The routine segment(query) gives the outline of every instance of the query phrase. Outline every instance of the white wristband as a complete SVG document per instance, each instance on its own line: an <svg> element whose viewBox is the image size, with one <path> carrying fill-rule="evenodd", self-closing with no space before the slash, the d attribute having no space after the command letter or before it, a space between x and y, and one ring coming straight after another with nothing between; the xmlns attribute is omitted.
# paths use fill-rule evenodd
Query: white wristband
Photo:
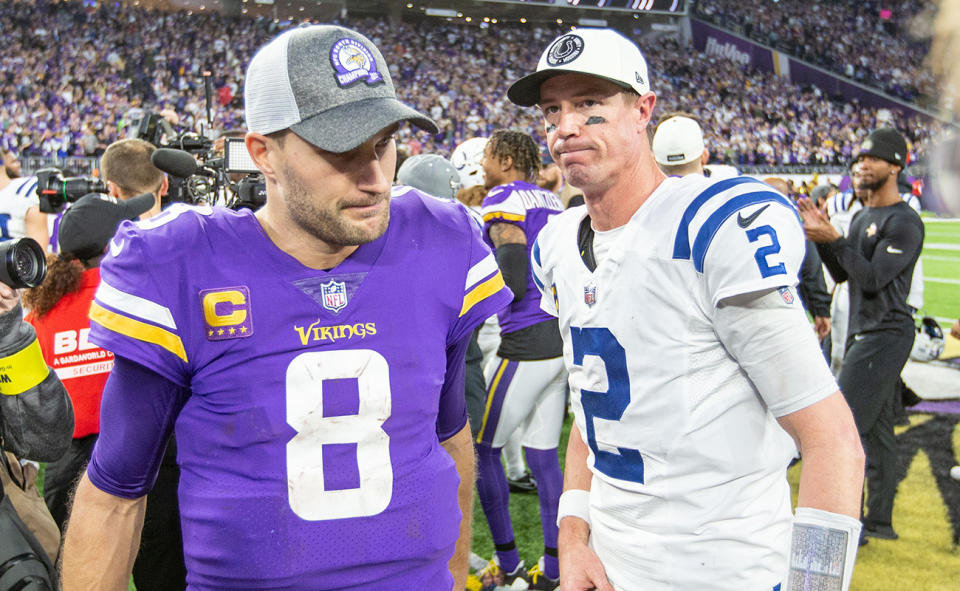
<svg viewBox="0 0 960 591"><path fill-rule="evenodd" d="M849 516L807 507L798 507L795 514L788 571L783 590L788 591L815 588L824 588L848 590L852 576L862 522Z"/></svg>
<svg viewBox="0 0 960 591"><path fill-rule="evenodd" d="M557 519L557 526L559 527L561 520L565 517L571 516L579 518L585 521L590 525L589 504L590 491L579 489L570 489L563 492L559 500Z"/></svg>

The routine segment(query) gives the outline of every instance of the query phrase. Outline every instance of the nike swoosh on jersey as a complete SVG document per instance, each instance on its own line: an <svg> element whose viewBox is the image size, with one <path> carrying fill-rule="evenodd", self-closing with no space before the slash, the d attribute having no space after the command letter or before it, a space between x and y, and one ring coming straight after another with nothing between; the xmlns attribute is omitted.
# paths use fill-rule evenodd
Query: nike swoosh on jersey
<svg viewBox="0 0 960 591"><path fill-rule="evenodd" d="M903 254L902 250L889 245L888 245L886 249L887 252L891 254Z"/></svg>
<svg viewBox="0 0 960 591"><path fill-rule="evenodd" d="M109 246L110 254L114 257L119 256L125 245L125 240L121 240L118 245L113 239L109 242Z"/></svg>
<svg viewBox="0 0 960 591"><path fill-rule="evenodd" d="M746 218L742 216L742 213L738 213L738 217L737 219L738 225L742 228L746 228L750 226L764 210L771 205L768 203L757 210L752 214L746 217Z"/></svg>

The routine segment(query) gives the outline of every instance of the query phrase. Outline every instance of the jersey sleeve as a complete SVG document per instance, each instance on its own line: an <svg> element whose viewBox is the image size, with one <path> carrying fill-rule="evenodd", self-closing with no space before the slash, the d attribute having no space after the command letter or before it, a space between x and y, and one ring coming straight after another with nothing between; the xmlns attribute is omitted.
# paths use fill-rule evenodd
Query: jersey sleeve
<svg viewBox="0 0 960 591"><path fill-rule="evenodd" d="M486 232L493 223L510 223L519 225L526 221L526 208L521 198L507 186L499 186L491 190L483 200L481 208L481 214L483 218Z"/></svg>
<svg viewBox="0 0 960 591"><path fill-rule="evenodd" d="M758 190L752 188L748 192L723 200L691 233L693 237L692 258L697 271L702 273L707 296L714 307L725 298L741 294L788 286L794 286L797 282L805 251L805 239L799 217L795 209L787 199L770 188Z"/></svg>
<svg viewBox="0 0 960 591"><path fill-rule="evenodd" d="M555 287L551 274L544 266L543 261L543 253L541 247L541 241L544 235L543 231L540 232L531 249L531 274L535 284L541 293L540 302L540 308L548 314L555 317L559 316Z"/></svg>
<svg viewBox="0 0 960 591"><path fill-rule="evenodd" d="M161 462L175 419L189 395L189 391L141 365L118 355L103 392L100 433L87 469L90 480L98 489L118 497L132 499L142 497L153 488Z"/></svg>
<svg viewBox="0 0 960 591"><path fill-rule="evenodd" d="M90 340L105 349L147 367L176 384L189 387L188 355L184 343L185 325L177 295L181 287L180 269L184 266L178 261L159 260L151 251L147 234L151 232L163 232L155 237L170 241L173 237L159 229L142 229L132 222L123 222L109 245L110 251L101 264L101 281L90 311L91 325Z"/></svg>
<svg viewBox="0 0 960 591"><path fill-rule="evenodd" d="M439 402L436 430L439 441L443 442L460 432L468 421L466 401L464 394L466 365L466 352L472 338L472 334L447 347L447 365Z"/></svg>
<svg viewBox="0 0 960 591"><path fill-rule="evenodd" d="M458 342L470 334L475 327L481 324L490 316L502 309L512 301L514 295L505 284L495 257L489 247L483 242L479 229L464 213L464 227L468 229L469 254L462 301L459 314L448 336L448 343Z"/></svg>

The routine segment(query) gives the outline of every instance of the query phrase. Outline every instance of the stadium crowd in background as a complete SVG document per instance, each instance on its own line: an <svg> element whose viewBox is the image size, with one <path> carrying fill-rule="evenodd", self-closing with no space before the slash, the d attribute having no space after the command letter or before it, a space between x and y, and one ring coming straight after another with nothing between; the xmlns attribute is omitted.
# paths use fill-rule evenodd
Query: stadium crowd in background
<svg viewBox="0 0 960 591"><path fill-rule="evenodd" d="M916 16L930 13L935 3L928 0L910 0L887 3L870 0L837 0L829 2L748 0L700 0L693 5L695 15L741 32L752 39L784 51L796 57L908 101L920 101L929 106L937 93L933 74L923 65L930 48L929 38L916 38L923 28L913 23Z"/></svg>
<svg viewBox="0 0 960 591"><path fill-rule="evenodd" d="M12 23L0 59L5 74L0 82L0 145L27 155L94 156L127 132L126 126L144 110L172 109L181 115L181 127L198 131L205 117L202 71L210 70L214 89L214 128L242 128L243 65L249 61L253 49L294 23L261 18L158 12L120 4L102 3L96 8L47 0L16 0L0 4L0 21ZM769 74L750 71L722 58L705 55L668 40L647 49L652 72L656 72L660 105L666 110L692 110L712 132L707 139L717 162L733 164L843 164L863 138L863 130L887 124L909 131L914 160L939 127L927 119L863 107L854 102L834 102L815 89L802 88ZM367 34L395 56L390 68L402 100L432 116L440 126L439 134L416 137L402 130L397 145L407 154L436 153L446 156L466 138L489 135L496 128L516 128L530 133L541 144L544 139L534 111L514 108L505 102L505 88L516 72L535 65L537 44L560 33L559 25L548 27L503 23L485 28L433 20L414 24L390 22L385 19L348 20L343 23ZM713 10L728 9L716 0Z"/></svg>

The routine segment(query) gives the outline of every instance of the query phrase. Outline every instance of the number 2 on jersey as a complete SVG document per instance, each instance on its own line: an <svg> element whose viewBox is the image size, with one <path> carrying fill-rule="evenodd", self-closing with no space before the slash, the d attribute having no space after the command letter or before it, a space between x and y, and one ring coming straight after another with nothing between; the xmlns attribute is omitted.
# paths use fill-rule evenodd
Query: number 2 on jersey
<svg viewBox="0 0 960 591"><path fill-rule="evenodd" d="M388 364L383 356L373 350L344 350L340 351L306 352L295 357L288 367L286 377L286 421L298 432L286 446L288 499L292 511L303 519L314 521L377 515L388 506L392 496L393 478L388 435L382 428L391 413L391 395ZM356 381L358 405L356 414L336 414L324 393L325 384L332 391L333 380ZM329 474L356 474L357 482L350 486L330 482ZM333 450L349 453L327 453Z"/></svg>
<svg viewBox="0 0 960 591"><path fill-rule="evenodd" d="M761 236L768 236L772 244L758 248L755 253L754 257L760 270L761 276L765 278L771 276L781 274L786 274L786 270L785 266L782 262L773 266L768 263L767 257L779 253L781 248L776 231L769 224L746 230L746 236L751 243L758 241Z"/></svg>
<svg viewBox="0 0 960 591"><path fill-rule="evenodd" d="M638 450L618 447L616 452L600 449L597 443L595 419L619 422L630 401L630 386L625 350L608 328L593 327L581 328L571 327L571 339L574 365L584 366L584 356L598 356L603 362L607 376L608 392L598 392L581 389L581 402L585 417L587 443L594 455L594 467L610 477L643 484L644 480L644 466L642 456Z"/></svg>

